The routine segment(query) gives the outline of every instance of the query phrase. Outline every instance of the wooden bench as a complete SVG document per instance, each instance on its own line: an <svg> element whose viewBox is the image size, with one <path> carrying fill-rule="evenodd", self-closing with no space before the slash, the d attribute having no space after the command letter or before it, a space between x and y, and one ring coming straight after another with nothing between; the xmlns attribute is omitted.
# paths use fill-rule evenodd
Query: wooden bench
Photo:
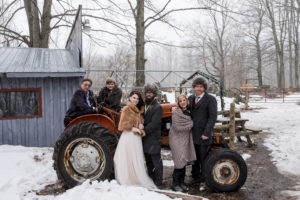
<svg viewBox="0 0 300 200"><path fill-rule="evenodd" d="M248 144L249 147L253 146L253 142L251 140L250 135L252 135L260 133L263 130L252 127L248 127L246 126L246 122L250 120L241 118L241 116L240 112L235 110L234 107L234 103L232 103L231 106L231 110L225 111L219 111L218 113L218 117L216 125L214 127L214 132L221 132L230 137L230 141L229 143L231 148L234 148L234 139L235 135L237 137L239 142L242 142L241 136L245 136L247 140Z"/></svg>

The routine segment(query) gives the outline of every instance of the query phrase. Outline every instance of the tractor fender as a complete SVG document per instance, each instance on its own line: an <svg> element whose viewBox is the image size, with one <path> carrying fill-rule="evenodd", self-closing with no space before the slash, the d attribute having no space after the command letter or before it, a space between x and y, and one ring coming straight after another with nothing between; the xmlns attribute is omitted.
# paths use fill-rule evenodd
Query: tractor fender
<svg viewBox="0 0 300 200"><path fill-rule="evenodd" d="M118 133L118 131L114 121L112 119L105 115L101 114L90 114L86 115L80 116L74 119L66 126L64 130L66 130L70 127L76 124L78 124L82 122L93 122L105 127L111 132L114 133Z"/></svg>

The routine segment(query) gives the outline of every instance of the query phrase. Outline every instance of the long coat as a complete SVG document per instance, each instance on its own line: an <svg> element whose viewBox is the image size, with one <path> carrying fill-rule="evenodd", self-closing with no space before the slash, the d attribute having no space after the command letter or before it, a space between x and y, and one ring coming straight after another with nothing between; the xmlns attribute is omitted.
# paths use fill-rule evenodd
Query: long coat
<svg viewBox="0 0 300 200"><path fill-rule="evenodd" d="M106 87L104 87L100 90L99 95L97 98L97 101L98 105L101 105L107 108L114 110L118 112L122 109L121 108L120 103L121 105L122 90L119 88L115 86L112 90L110 90Z"/></svg>
<svg viewBox="0 0 300 200"><path fill-rule="evenodd" d="M172 124L171 128L169 132L169 143L171 150L173 159L175 166L175 168L180 169L184 167L190 162L196 160L196 155L193 142L192 133L193 122L190 116L185 115L181 109L179 108L172 116Z"/></svg>
<svg viewBox="0 0 300 200"><path fill-rule="evenodd" d="M143 147L144 153L153 154L160 154L161 148L161 130L162 112L162 108L161 106L155 98L154 100L147 110L144 114L144 129L146 133L146 135L143 139Z"/></svg>
<svg viewBox="0 0 300 200"><path fill-rule="evenodd" d="M191 112L194 125L192 131L194 144L203 145L210 145L212 140L212 136L213 128L215 124L217 117L217 105L216 98L206 92L205 91L204 95L196 105L195 102L195 95L191 95L188 99L191 107ZM201 136L204 135L208 137L210 139L206 140L202 140Z"/></svg>
<svg viewBox="0 0 300 200"><path fill-rule="evenodd" d="M143 115L142 114L144 110L144 107L141 107L143 108L139 110L134 104L129 101L125 107L123 109L121 113L120 119L118 127L119 131L131 131L133 127L138 128L138 125L144 123Z"/></svg>
<svg viewBox="0 0 300 200"><path fill-rule="evenodd" d="M93 96L93 92L89 90L89 100L91 104L91 106L88 105L86 98L86 94L82 89L78 89L74 94L71 101L69 108L66 113L66 117L73 119L77 117L82 115L95 113L92 108L96 106Z"/></svg>

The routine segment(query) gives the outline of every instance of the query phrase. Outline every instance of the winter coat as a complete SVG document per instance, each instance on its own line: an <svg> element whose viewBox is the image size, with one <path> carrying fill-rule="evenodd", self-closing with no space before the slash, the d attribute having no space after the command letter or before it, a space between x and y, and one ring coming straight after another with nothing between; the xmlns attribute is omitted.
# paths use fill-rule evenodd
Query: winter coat
<svg viewBox="0 0 300 200"><path fill-rule="evenodd" d="M133 127L138 128L139 126L139 124L143 124L144 122L143 116L142 114L144 110L144 107L142 107L140 111L134 104L129 101L125 107L123 109L121 113L120 119L118 127L119 131L131 131Z"/></svg>
<svg viewBox="0 0 300 200"><path fill-rule="evenodd" d="M196 155L192 136L192 132L193 122L191 117L184 114L182 110L179 108L172 116L172 124L171 128L169 132L169 143L171 150L173 159L175 166L175 168L180 169L184 167L190 162L196 160Z"/></svg>
<svg viewBox="0 0 300 200"><path fill-rule="evenodd" d="M216 98L206 92L205 93L204 95L196 105L195 103L195 95L191 95L188 99L190 104L190 108L194 125L192 131L194 144L203 145L210 145L212 140L212 136L213 128L215 124L217 117L217 105ZM204 135L208 137L208 140L202 140L201 136Z"/></svg>
<svg viewBox="0 0 300 200"><path fill-rule="evenodd" d="M155 98L147 110L144 114L144 129L146 133L146 135L143 139L143 147L144 153L153 154L160 154L161 150L161 130L162 112L162 108L161 106Z"/></svg>
<svg viewBox="0 0 300 200"><path fill-rule="evenodd" d="M117 112L120 112L121 108L120 103L121 105L122 90L115 86L112 90L110 90L106 87L103 87L99 93L99 97L98 95L97 100L98 105L101 105L105 107L113 110Z"/></svg>
<svg viewBox="0 0 300 200"><path fill-rule="evenodd" d="M74 94L71 101L69 108L66 113L66 117L73 119L79 116L87 114L91 114L95 113L92 108L96 106L93 96L93 93L90 89L89 92L89 100L91 104L91 106L89 106L86 100L86 94L82 89L78 89Z"/></svg>

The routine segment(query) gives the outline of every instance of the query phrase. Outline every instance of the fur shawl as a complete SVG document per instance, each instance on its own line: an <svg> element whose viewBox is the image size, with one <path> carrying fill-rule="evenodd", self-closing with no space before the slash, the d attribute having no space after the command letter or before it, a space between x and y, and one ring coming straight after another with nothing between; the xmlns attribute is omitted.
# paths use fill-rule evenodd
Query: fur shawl
<svg viewBox="0 0 300 200"><path fill-rule="evenodd" d="M144 111L144 107L142 107L140 111L134 104L129 101L125 107L123 109L121 113L121 115L118 128L121 131L131 131L133 127L138 128L138 125L144 123L144 120L142 114Z"/></svg>

